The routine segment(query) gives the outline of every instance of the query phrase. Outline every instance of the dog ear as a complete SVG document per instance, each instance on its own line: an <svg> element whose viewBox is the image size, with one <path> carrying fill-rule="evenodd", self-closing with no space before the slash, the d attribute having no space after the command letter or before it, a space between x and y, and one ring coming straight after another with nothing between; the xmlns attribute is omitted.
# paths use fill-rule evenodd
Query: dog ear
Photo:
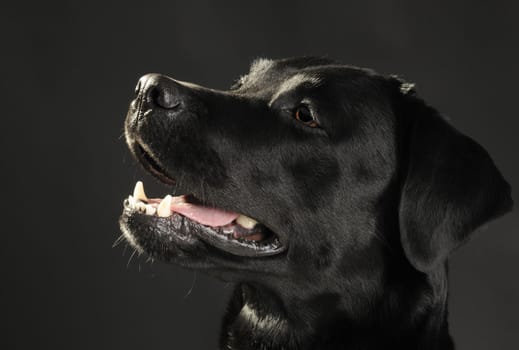
<svg viewBox="0 0 519 350"><path fill-rule="evenodd" d="M428 272L445 262L450 253L465 242L474 230L488 221L502 215L511 209L513 205L510 186L504 179L487 152L473 140L457 131L434 109L428 106L412 90L412 94L400 89L399 114L403 123L401 153L402 186L399 210L400 238L406 257L418 271Z"/></svg>

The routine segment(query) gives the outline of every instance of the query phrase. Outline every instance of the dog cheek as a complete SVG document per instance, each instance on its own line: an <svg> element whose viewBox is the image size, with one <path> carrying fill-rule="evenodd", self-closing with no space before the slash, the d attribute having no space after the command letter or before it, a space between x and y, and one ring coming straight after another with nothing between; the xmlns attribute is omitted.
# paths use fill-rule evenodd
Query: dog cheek
<svg viewBox="0 0 519 350"><path fill-rule="evenodd" d="M304 275L323 272L332 266L333 262L339 258L335 246L331 240L332 234L328 231L329 227L320 223L305 222L300 218L301 223L292 231L290 239L290 252L289 261L293 264L293 268L299 271Z"/></svg>
<svg viewBox="0 0 519 350"><path fill-rule="evenodd" d="M170 130L170 134L158 136L163 140L168 142L160 146L163 159L169 173L174 177L182 180L179 184L180 188L185 187L188 192L200 190L205 191L202 187L208 186L219 190L227 186L230 181L228 170L231 168L225 166L225 160L220 155L223 153L214 149L206 139L206 134L204 129L195 130L190 127L185 126Z"/></svg>
<svg viewBox="0 0 519 350"><path fill-rule="evenodd" d="M328 203L327 199L333 194L335 186L340 178L340 168L338 163L335 159L325 155L318 155L303 159L298 159L286 165L286 170L293 181L295 193L299 194L298 201L301 206L311 210L315 210L327 205Z"/></svg>
<svg viewBox="0 0 519 350"><path fill-rule="evenodd" d="M316 269L316 270L320 271L329 267L330 267L331 264L333 260L333 250L332 245L328 242L321 242L318 246L316 250L316 256L314 260L314 265Z"/></svg>

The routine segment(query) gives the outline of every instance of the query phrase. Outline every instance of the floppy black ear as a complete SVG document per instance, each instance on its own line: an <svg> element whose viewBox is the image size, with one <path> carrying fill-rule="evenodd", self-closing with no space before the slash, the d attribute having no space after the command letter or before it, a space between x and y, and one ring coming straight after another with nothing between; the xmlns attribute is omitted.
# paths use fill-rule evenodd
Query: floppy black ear
<svg viewBox="0 0 519 350"><path fill-rule="evenodd" d="M446 260L449 254L467 240L473 231L486 222L503 214L512 209L511 187L504 179L487 152L473 140L454 129L439 113L413 94L400 94L402 101L400 105L403 127L402 163L404 174L399 211L401 242L407 258L416 269L425 272L430 271Z"/></svg>

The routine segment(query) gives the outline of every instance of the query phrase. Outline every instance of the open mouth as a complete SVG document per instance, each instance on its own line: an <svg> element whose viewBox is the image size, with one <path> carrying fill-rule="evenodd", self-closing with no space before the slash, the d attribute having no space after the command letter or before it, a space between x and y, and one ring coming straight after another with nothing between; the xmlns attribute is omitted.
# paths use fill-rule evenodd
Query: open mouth
<svg viewBox="0 0 519 350"><path fill-rule="evenodd" d="M197 199L190 195L174 196L167 195L163 198L148 198L145 193L143 183L139 181L136 184L132 195L128 196L124 203L124 211L123 216L139 216L151 226L155 223L159 226L164 226L164 220L168 221L170 229L162 234L185 238L190 235L195 237L214 247L233 255L255 257L277 255L285 250L278 237L264 225L249 217L241 214L203 205ZM132 232L133 236L140 233Z"/></svg>

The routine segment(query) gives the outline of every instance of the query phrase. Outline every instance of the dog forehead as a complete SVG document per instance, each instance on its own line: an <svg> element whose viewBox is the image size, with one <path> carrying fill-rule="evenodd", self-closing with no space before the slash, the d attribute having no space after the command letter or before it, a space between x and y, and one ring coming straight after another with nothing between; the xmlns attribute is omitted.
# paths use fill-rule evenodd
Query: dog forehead
<svg viewBox="0 0 519 350"><path fill-rule="evenodd" d="M294 88L303 83L310 83L309 86L317 86L328 81L339 81L343 83L351 80L352 81L360 77L376 76L377 74L371 70L354 66L341 64L328 58L314 57L295 57L293 58L277 59L259 58L253 61L247 74L240 77L238 84L241 91L271 95L269 96L278 95L280 91L287 91Z"/></svg>
<svg viewBox="0 0 519 350"><path fill-rule="evenodd" d="M258 58L251 63L249 70L248 76L251 80L255 80L255 78L261 77L263 76L274 66L275 62L274 60L266 58Z"/></svg>
<svg viewBox="0 0 519 350"><path fill-rule="evenodd" d="M328 59L311 57L300 57L296 58L277 59L261 58L255 59L251 64L248 73L242 76L239 80L241 85L256 86L261 85L264 83L271 85L276 81L281 81L307 68L331 64L334 62Z"/></svg>
<svg viewBox="0 0 519 350"><path fill-rule="evenodd" d="M295 57L293 58L277 59L259 58L253 61L250 66L249 72L246 76L249 81L256 81L274 75L284 77L292 75L307 68L335 64L337 63L329 59L316 57Z"/></svg>
<svg viewBox="0 0 519 350"><path fill-rule="evenodd" d="M269 105L270 105L280 96L287 92L295 89L299 86L306 84L310 86L316 87L320 84L321 80L317 74L306 73L300 72L302 73L297 73L282 81L279 85L276 92L272 96L270 100Z"/></svg>

